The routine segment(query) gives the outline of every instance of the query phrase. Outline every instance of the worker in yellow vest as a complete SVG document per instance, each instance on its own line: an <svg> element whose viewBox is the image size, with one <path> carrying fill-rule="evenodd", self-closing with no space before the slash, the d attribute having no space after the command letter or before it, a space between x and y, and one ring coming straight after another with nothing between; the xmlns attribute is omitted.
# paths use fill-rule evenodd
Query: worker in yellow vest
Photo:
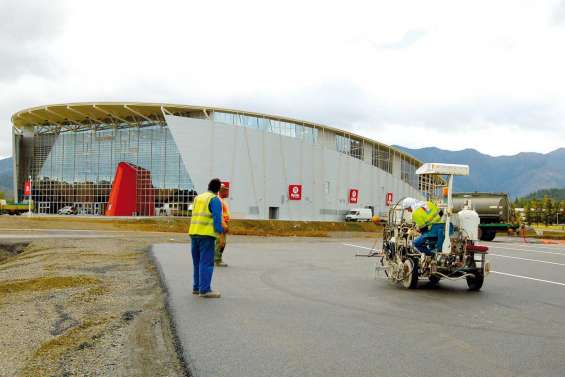
<svg viewBox="0 0 565 377"><path fill-rule="evenodd" d="M404 198L401 204L403 209L408 210L412 215L412 219L421 235L413 241L413 246L422 253L427 255L431 255L440 248L443 243L445 236L445 224L442 220L442 216L440 210L436 204L430 201L425 202L412 198Z"/></svg>
<svg viewBox="0 0 565 377"><path fill-rule="evenodd" d="M228 187L222 183L219 193L219 197L222 204L222 226L226 231L220 234L217 240L215 250L215 265L218 267L227 267L228 265L223 262L223 253L226 245L227 237L227 231L230 219L230 213L228 204L226 199L228 195L229 191Z"/></svg>
<svg viewBox="0 0 565 377"><path fill-rule="evenodd" d="M214 262L215 244L220 234L224 233L225 229L222 225L222 204L217 194L221 186L221 181L215 177L209 182L208 191L197 196L194 201L191 222L189 230L189 234L191 238L191 247L194 271L193 274L193 294L206 298L220 298L220 292L212 290L211 283L214 266Z"/></svg>

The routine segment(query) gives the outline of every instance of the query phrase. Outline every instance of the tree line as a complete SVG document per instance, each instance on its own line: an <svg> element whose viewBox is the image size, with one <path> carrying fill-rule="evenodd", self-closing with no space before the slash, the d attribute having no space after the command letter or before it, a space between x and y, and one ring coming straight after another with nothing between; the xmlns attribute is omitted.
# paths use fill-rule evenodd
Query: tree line
<svg viewBox="0 0 565 377"><path fill-rule="evenodd" d="M554 199L546 194L542 199L534 197L517 198L513 204L513 209L519 208L523 208L522 216L522 221L524 221L528 224L540 224L549 225L561 223L565 223L565 200ZM519 217L520 213L516 213L517 217Z"/></svg>

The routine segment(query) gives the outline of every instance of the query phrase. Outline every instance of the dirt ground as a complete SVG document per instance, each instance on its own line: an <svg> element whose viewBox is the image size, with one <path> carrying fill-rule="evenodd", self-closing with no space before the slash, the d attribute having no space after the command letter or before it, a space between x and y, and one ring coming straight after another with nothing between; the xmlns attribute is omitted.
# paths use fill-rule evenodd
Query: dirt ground
<svg viewBox="0 0 565 377"><path fill-rule="evenodd" d="M14 242L0 239L0 377L9 376L182 376L187 374L176 352L174 337L165 305L165 295L159 283L159 275L147 252L150 244L184 240L189 219L98 219L74 217L46 217L0 216L0 233L37 230L34 234L41 235L41 229L77 230L84 229L99 231L102 238L64 239L56 238ZM343 237L352 234L375 237L374 224L315 223L266 221L252 222L244 221L234 222L232 234L253 235L294 235L328 237Z"/></svg>
<svg viewBox="0 0 565 377"><path fill-rule="evenodd" d="M165 297L159 283L158 273L145 250L157 239L133 233L124 237L107 239L35 240L31 243L3 241L0 246L0 376L184 376L185 372L177 353L165 305Z"/></svg>

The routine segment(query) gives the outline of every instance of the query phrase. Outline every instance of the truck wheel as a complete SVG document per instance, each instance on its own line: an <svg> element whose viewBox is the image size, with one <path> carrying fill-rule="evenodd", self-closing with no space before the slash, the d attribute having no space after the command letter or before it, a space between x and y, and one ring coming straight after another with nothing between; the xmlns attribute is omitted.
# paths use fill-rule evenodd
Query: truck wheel
<svg viewBox="0 0 565 377"><path fill-rule="evenodd" d="M409 289L413 289L417 287L418 279L418 263L409 258L405 260L403 267L405 276L402 282L404 287Z"/></svg>
<svg viewBox="0 0 565 377"><path fill-rule="evenodd" d="M484 276L482 271L478 270L477 269L474 273L475 277L470 277L469 275L466 279L469 291L479 291L481 288L483 284L484 280Z"/></svg>
<svg viewBox="0 0 565 377"><path fill-rule="evenodd" d="M492 230L483 230L481 233L480 239L483 241L492 241L495 239L496 235L496 231Z"/></svg>

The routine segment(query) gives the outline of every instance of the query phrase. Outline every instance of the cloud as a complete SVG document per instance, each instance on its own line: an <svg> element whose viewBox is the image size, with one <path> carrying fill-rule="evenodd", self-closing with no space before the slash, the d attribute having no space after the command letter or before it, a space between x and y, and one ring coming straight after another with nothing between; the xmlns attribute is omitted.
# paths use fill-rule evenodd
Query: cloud
<svg viewBox="0 0 565 377"><path fill-rule="evenodd" d="M553 22L558 25L562 25L565 24L565 0L561 0L554 8L552 14Z"/></svg>
<svg viewBox="0 0 565 377"><path fill-rule="evenodd" d="M380 45L378 48L395 50L397 49L401 49L409 47L413 45L423 38L428 34L426 31L418 30L408 30L401 38L401 39L395 42Z"/></svg>
<svg viewBox="0 0 565 377"><path fill-rule="evenodd" d="M347 6L324 2L290 0L274 9L260 1L222 2L192 2L165 0L156 7L154 1L26 1L0 1L0 126L0 155L10 154L9 115L26 107L73 101L148 101L227 107L292 117L357 132L390 144L402 144L402 140L444 147L462 145L497 155L518 146L530 151L546 151L565 139L565 94L561 80L565 53L557 48L565 39L565 29L548 23L549 14L561 14L565 2L527 0L517 5L511 0L489 2L489 12L475 2L455 2L444 0L388 2L350 1ZM503 145L487 142L492 135L505 136ZM546 132L546 140L538 136Z"/></svg>
<svg viewBox="0 0 565 377"><path fill-rule="evenodd" d="M23 75L50 76L56 72L54 65L54 57L49 49L51 41L57 37L62 31L64 19L64 10L60 1L7 0L0 0L0 83L16 81Z"/></svg>

